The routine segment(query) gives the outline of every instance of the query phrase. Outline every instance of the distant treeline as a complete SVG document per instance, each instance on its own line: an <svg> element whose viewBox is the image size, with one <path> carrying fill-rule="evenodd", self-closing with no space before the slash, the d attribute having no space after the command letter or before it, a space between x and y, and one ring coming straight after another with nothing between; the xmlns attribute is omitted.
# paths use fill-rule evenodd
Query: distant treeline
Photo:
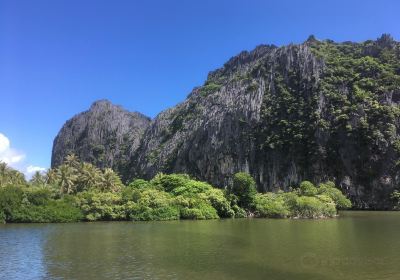
<svg viewBox="0 0 400 280"><path fill-rule="evenodd" d="M234 175L233 184L225 189L218 189L205 182L197 181L184 174L159 174L149 181L137 179L126 185L122 183L120 177L111 169L100 170L91 164L79 161L75 155L68 155L62 165L43 174L38 171L28 183L21 173L9 167L4 163L0 163L0 222L65 222L88 221L115 221L124 220L137 221L193 219L243 218L248 216L271 218L316 218L333 217L337 214L337 210L351 207L351 203L331 181L316 186L310 182L304 181L299 186L288 192L279 191L274 193L257 193L255 181L249 174L240 172Z"/></svg>

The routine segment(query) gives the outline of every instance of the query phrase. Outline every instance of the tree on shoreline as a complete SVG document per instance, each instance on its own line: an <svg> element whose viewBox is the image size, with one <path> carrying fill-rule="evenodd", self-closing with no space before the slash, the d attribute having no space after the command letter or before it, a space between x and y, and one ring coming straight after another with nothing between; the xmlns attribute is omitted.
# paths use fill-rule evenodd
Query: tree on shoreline
<svg viewBox="0 0 400 280"><path fill-rule="evenodd" d="M10 168L4 164L0 165L0 220L8 222L60 222L110 220L159 220L240 218L248 216L267 218L315 218L332 217L337 214L337 209L344 209L351 206L350 201L330 182L315 186L310 182L302 182L299 187L290 192L258 193L254 179L248 173L240 172L234 175L233 184L228 190L218 189L207 183L193 179L188 174L158 174L149 181L138 179L125 186L121 181L119 175L109 168L102 170L89 163L81 162L74 155L67 157L64 163L56 168L48 170L46 174L36 173L30 182L26 183L21 173Z"/></svg>

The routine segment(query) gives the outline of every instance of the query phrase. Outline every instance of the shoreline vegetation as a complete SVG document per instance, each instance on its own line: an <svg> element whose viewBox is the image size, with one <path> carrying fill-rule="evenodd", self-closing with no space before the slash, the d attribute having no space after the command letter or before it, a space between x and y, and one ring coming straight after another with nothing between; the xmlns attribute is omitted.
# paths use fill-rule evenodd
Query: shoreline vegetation
<svg viewBox="0 0 400 280"><path fill-rule="evenodd" d="M50 169L44 174L37 172L28 183L23 174L9 167L4 163L0 163L0 223L39 223L93 221L143 221L191 219L195 220L250 217L263 218L328 218L337 216L338 210L350 208L352 204L332 182L321 183L317 186L308 181L304 181L297 187L287 192L282 191L263 193L257 193L255 181L249 174L241 172L234 175L232 185L224 189L216 188L205 182L198 181L185 174L158 174L151 180L136 179L124 186L117 173L108 168L101 170L91 164L82 162L74 155L69 155L58 168Z"/></svg>

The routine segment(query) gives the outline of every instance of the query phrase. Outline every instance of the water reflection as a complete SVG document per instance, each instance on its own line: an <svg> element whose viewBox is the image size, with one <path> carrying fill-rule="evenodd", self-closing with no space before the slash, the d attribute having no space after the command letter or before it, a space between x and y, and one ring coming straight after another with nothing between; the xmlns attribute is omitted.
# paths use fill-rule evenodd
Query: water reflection
<svg viewBox="0 0 400 280"><path fill-rule="evenodd" d="M39 225L10 225L0 226L0 279L178 279L359 279L400 279L400 268L396 265L400 259L400 241L397 237L400 229L400 213L390 213L346 212L342 218L327 220L280 220L250 219L211 221L186 221L135 223L122 222Z"/></svg>
<svg viewBox="0 0 400 280"><path fill-rule="evenodd" d="M0 227L0 279L18 279L24 280L45 278L46 274L46 266L44 262L43 247L47 237L48 229L46 226L40 225L5 225Z"/></svg>

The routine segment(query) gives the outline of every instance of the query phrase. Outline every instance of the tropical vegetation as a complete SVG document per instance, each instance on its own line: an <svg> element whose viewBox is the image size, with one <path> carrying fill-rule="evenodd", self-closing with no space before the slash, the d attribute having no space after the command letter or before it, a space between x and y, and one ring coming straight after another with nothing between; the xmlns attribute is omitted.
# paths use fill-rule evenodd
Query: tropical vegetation
<svg viewBox="0 0 400 280"><path fill-rule="evenodd" d="M288 192L279 191L274 193L258 193L255 182L249 174L241 172L234 175L233 184L225 189L218 189L205 182L196 180L185 174L159 174L150 180L136 179L124 185L117 173L108 168L102 170L89 163L81 162L75 155L68 155L62 165L45 173L37 172L30 181L26 181L23 174L9 167L4 163L0 163L0 222L65 222L88 221L117 221L121 220L136 221L194 219L242 218L248 216L272 218L314 218L333 217L337 214L337 210L351 207L351 203L331 181L317 186L306 180Z"/></svg>

